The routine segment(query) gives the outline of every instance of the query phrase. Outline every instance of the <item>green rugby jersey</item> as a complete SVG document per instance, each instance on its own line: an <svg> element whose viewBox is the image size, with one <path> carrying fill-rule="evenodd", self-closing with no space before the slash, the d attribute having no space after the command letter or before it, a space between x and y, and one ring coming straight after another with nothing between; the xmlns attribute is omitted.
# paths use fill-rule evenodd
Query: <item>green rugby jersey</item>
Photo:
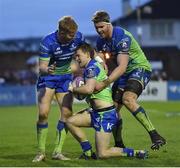
<svg viewBox="0 0 180 168"><path fill-rule="evenodd" d="M83 35L79 32L76 32L74 39L70 42L66 44L61 44L58 39L58 32L56 31L52 33L43 38L40 44L40 60L49 61L49 65L53 64L55 61L56 63L55 75L66 74L70 74L71 72L70 63L71 65L72 58L78 46L79 46L85 42Z"/></svg>
<svg viewBox="0 0 180 168"><path fill-rule="evenodd" d="M97 82L100 81L102 81L106 79L107 77L107 75L104 69L101 64L96 61L97 60L92 59L88 64L85 69L84 72L84 76L85 82L87 79L94 78L95 78ZM90 99L97 99L102 100L108 102L112 102L113 104L112 96L112 92L110 87L107 87L101 91L97 93L93 93L93 94L87 96L87 102Z"/></svg>
<svg viewBox="0 0 180 168"><path fill-rule="evenodd" d="M113 30L113 32L111 40L107 40L100 37L97 40L97 47L98 51L111 52L113 57L117 57L118 54L124 53L128 53L129 55L129 60L127 68L125 73L128 73L137 68L143 68L146 70L151 71L151 66L144 53L135 39L132 35L131 33L120 27L114 27ZM116 58L115 60L117 60Z"/></svg>

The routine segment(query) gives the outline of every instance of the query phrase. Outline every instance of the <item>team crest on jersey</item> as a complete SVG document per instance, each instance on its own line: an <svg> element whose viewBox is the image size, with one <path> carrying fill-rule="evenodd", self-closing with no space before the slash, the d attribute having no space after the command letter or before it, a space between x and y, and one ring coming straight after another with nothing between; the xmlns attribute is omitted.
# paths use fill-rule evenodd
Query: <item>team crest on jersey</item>
<svg viewBox="0 0 180 168"><path fill-rule="evenodd" d="M127 48L127 42L123 42L122 45L123 48Z"/></svg>
<svg viewBox="0 0 180 168"><path fill-rule="evenodd" d="M90 78L95 77L95 69L93 68L89 68L87 71L87 78Z"/></svg>
<svg viewBox="0 0 180 168"><path fill-rule="evenodd" d="M127 38L125 38L121 40L117 45L118 46L119 45L121 49L121 51L127 52L129 49L128 43L129 39Z"/></svg>
<svg viewBox="0 0 180 168"><path fill-rule="evenodd" d="M69 49L71 50L69 51L73 51L76 50L77 46L73 43L72 44Z"/></svg>
<svg viewBox="0 0 180 168"><path fill-rule="evenodd" d="M102 51L106 52L110 52L110 49L108 45L106 44L104 44L102 48Z"/></svg>

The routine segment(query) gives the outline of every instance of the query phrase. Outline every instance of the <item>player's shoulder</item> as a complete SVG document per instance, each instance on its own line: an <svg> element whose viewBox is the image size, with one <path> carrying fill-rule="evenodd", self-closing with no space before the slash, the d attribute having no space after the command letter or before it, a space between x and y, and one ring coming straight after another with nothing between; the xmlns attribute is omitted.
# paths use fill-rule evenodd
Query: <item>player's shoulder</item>
<svg viewBox="0 0 180 168"><path fill-rule="evenodd" d="M86 68L85 67L86 72L93 71L99 71L99 69L98 62L94 59L92 59L89 63Z"/></svg>
<svg viewBox="0 0 180 168"><path fill-rule="evenodd" d="M120 39L124 38L125 33L125 29L121 28L123 27L117 26L115 27L113 27L113 38L120 40Z"/></svg>
<svg viewBox="0 0 180 168"><path fill-rule="evenodd" d="M131 37L129 32L123 28L119 27L114 27L113 32L113 38L115 39L115 43L119 44L120 40L121 42L126 41L131 41Z"/></svg>
<svg viewBox="0 0 180 168"><path fill-rule="evenodd" d="M84 36L81 32L77 31L75 37L75 41L84 41Z"/></svg>
<svg viewBox="0 0 180 168"><path fill-rule="evenodd" d="M96 76L97 76L97 75L99 71L96 66L90 65L92 66L89 66L85 69L84 74L85 78L92 78Z"/></svg>
<svg viewBox="0 0 180 168"><path fill-rule="evenodd" d="M51 43L56 41L56 39L57 33L56 35L57 31L53 31L55 32L52 32L48 34L42 38L41 42L46 43Z"/></svg>

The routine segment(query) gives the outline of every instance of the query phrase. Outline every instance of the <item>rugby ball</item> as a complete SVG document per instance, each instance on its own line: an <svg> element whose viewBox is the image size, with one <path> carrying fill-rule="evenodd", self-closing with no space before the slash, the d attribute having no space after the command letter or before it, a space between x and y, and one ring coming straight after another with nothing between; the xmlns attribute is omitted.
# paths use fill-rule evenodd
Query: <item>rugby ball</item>
<svg viewBox="0 0 180 168"><path fill-rule="evenodd" d="M84 79L81 77L80 76L76 77L73 81L73 87L79 87L83 85L84 85ZM77 93L74 93L74 97L79 100L81 100L85 99L86 95L81 94Z"/></svg>

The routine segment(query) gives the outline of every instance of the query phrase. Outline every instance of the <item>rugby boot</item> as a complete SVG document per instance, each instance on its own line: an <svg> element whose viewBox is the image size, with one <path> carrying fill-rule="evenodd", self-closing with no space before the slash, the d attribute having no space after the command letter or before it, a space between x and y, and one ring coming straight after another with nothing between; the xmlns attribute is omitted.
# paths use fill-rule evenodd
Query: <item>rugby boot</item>
<svg viewBox="0 0 180 168"><path fill-rule="evenodd" d="M70 160L70 158L65 157L62 153L56 152L52 154L52 159L57 160Z"/></svg>
<svg viewBox="0 0 180 168"><path fill-rule="evenodd" d="M33 162L35 163L36 162L46 161L45 160L46 157L44 153L38 153L32 161Z"/></svg>
<svg viewBox="0 0 180 168"><path fill-rule="evenodd" d="M159 148L167 143L165 139L161 136L158 134L156 130L151 131L149 133L151 138L152 144L151 149L154 150L159 150Z"/></svg>

